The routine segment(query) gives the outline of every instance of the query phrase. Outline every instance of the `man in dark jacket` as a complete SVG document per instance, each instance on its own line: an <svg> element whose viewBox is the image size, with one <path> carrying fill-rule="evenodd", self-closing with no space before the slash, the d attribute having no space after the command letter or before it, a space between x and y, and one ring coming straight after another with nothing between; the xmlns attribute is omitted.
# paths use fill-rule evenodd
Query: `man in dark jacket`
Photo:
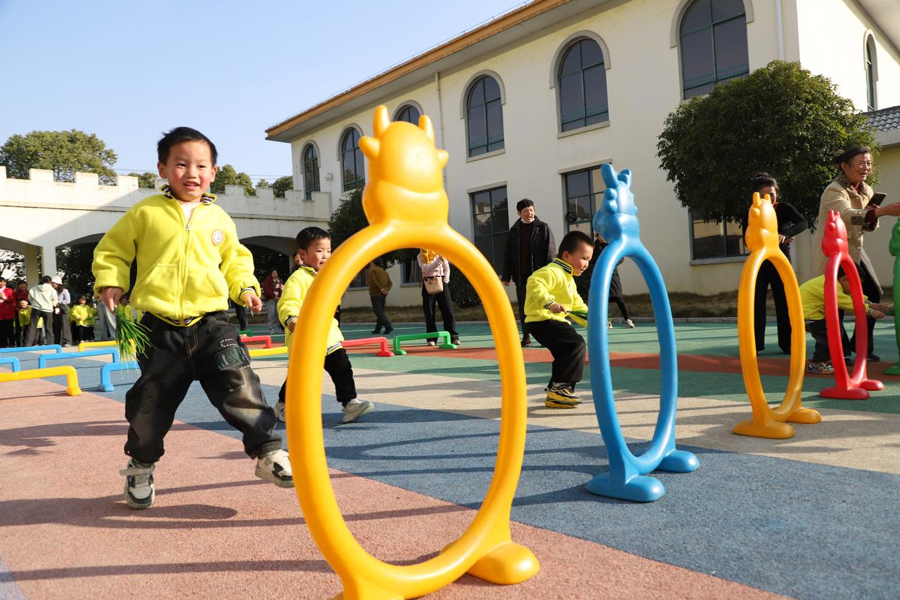
<svg viewBox="0 0 900 600"><path fill-rule="evenodd" d="M524 311L527 280L533 272L552 262L556 251L554 238L550 227L535 216L534 201L526 198L519 201L516 206L519 218L510 229L507 241L501 279L507 287L511 280L515 285L520 319L522 326L522 346L531 345L531 337L526 325Z"/></svg>

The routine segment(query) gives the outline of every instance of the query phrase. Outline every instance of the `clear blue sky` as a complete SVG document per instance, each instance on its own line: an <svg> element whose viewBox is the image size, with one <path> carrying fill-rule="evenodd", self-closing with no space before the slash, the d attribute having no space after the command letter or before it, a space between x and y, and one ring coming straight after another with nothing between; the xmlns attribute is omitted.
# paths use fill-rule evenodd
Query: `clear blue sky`
<svg viewBox="0 0 900 600"><path fill-rule="evenodd" d="M273 0L248 1L226 0L117 0L0 0L0 145L10 136L36 130L78 129L96 134L119 155L114 168L120 172L156 170L155 146L161 132L183 124L201 130L217 144L221 164L229 163L254 178L272 179L292 172L289 145L265 141L264 129L444 40L524 3L519 0L451 0L435 3L407 0L351 1Z"/></svg>

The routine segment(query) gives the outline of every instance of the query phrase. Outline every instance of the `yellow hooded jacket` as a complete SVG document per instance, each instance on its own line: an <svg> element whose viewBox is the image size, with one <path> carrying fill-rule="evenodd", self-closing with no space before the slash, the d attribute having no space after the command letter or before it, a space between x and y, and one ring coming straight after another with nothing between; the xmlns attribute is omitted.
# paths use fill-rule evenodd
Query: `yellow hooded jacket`
<svg viewBox="0 0 900 600"><path fill-rule="evenodd" d="M279 319L285 328L285 343L290 353L292 333L288 327L291 321L298 319L303 304L316 274L315 270L308 266L302 265L285 282L281 297L277 306ZM341 343L344 339L340 330L337 320L333 318L327 341L326 354L330 354L342 347Z"/></svg>
<svg viewBox="0 0 900 600"><path fill-rule="evenodd" d="M130 295L132 306L178 325L188 326L197 322L205 314L226 310L229 297L239 305L246 306L240 294L252 290L259 296L259 284L254 275L252 254L239 240L234 223L228 214L214 203L216 197L208 194L194 210L189 224L178 200L165 193L147 198L133 206L102 238L94 253L93 270L95 277L95 291L99 294L104 288L114 286L128 292L130 268L134 259L139 263L135 286Z"/></svg>
<svg viewBox="0 0 900 600"><path fill-rule="evenodd" d="M543 321L551 319L564 322L568 322L564 313L554 313L548 308L555 303L559 303L568 311L582 311L587 312L588 308L578 293L573 275L573 267L557 257L553 262L537 270L528 278L526 286L525 321L530 322Z"/></svg>
<svg viewBox="0 0 900 600"><path fill-rule="evenodd" d="M825 274L809 280L800 286L799 291L803 306L804 318L808 320L825 320ZM837 291L838 308L852 313L854 309L852 297L844 292L842 286L838 282ZM870 302L864 294L863 297L867 314L871 314L872 310L869 306Z"/></svg>
<svg viewBox="0 0 900 600"><path fill-rule="evenodd" d="M76 304L70 308L70 321L76 325L86 327L91 325L91 319L94 309L86 304Z"/></svg>

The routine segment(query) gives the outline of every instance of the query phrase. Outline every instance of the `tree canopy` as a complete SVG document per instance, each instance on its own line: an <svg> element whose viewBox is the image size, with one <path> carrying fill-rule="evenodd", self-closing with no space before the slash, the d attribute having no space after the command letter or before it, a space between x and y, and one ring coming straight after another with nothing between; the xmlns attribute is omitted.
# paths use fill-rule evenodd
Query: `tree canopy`
<svg viewBox="0 0 900 600"><path fill-rule="evenodd" d="M156 180L159 174L151 172L146 172L139 174L135 172L132 172L127 175L129 176L136 177L139 181L139 188L148 189L154 189Z"/></svg>
<svg viewBox="0 0 900 600"><path fill-rule="evenodd" d="M674 182L677 199L700 218L740 220L746 216L751 200L750 180L756 172L765 171L777 178L784 200L791 203L813 225L817 217L820 194L837 173L831 159L837 151L853 144L877 146L866 116L857 111L851 101L837 94L835 85L826 77L813 75L795 62L774 61L745 77L717 86L710 94L690 100L668 116L657 146L661 166L667 173L667 179Z"/></svg>
<svg viewBox="0 0 900 600"><path fill-rule="evenodd" d="M29 169L45 169L53 171L55 180L63 182L73 182L76 172L97 173L104 183L113 183L115 176L112 166L117 162L117 154L94 134L73 129L69 131L33 131L23 135L17 134L10 137L0 149L0 165L6 166L8 177L23 179L29 178Z"/></svg>
<svg viewBox="0 0 900 600"><path fill-rule="evenodd" d="M227 164L219 168L215 179L210 186L210 192L214 194L224 194L226 185L239 185L243 187L246 195L251 196L257 196L251 178L245 172L237 172L233 165Z"/></svg>
<svg viewBox="0 0 900 600"><path fill-rule="evenodd" d="M287 190L293 189L293 177L288 175L277 178L271 185L271 186L274 191L274 196L278 198L284 198Z"/></svg>

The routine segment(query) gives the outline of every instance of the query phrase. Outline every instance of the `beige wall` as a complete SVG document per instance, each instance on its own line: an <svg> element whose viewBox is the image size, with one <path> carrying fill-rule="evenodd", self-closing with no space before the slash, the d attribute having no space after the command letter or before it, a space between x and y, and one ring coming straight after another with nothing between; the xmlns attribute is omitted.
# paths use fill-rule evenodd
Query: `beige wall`
<svg viewBox="0 0 900 600"><path fill-rule="evenodd" d="M377 99L356 114L327 125L292 143L297 188L301 187L300 166L302 148L312 139L320 149L322 190L340 197L340 171L337 160L339 135L352 122L371 133L371 115L377 103L387 104L392 115L404 101L415 100L436 123L438 143L451 154L446 170L451 225L472 240L473 230L469 192L506 184L511 208L524 196L536 201L538 216L550 224L558 241L563 236L564 195L562 173L609 161L618 169L630 168L634 174L634 191L641 219L643 241L660 265L669 290L709 294L737 288L742 261L691 265L688 211L681 207L655 156L657 139L667 115L678 107L681 96L679 51L669 43L680 0L632 0L607 8L593 8L570 20L519 39L514 44L438 75L438 82L431 78L401 93ZM606 70L610 111L609 124L566 135L558 133L556 89L550 85L555 71L554 56L577 33L601 39L608 51ZM854 31L855 58L829 59L834 53L821 35L814 35L807 22L822 20L812 7L827 4L833 19L849 20L843 0L782 0L783 53L788 60L802 58L806 67L830 76L865 102L865 79L860 82L864 24L845 26ZM461 106L469 82L484 69L496 74L505 92L503 109L505 149L499 153L467 160L467 142ZM775 0L752 0L753 21L748 24L748 51L751 71L778 58L778 35ZM884 80L896 65L891 53L879 51L880 97L889 102L895 92ZM626 294L647 290L636 268L627 262L620 268ZM417 289L400 290L389 299L391 304L415 304L420 301ZM347 305L368 305L365 292L349 292L345 298ZM394 271L391 276L399 283L400 273ZM326 182L325 173L333 173L332 181ZM516 214L510 210L510 225Z"/></svg>

